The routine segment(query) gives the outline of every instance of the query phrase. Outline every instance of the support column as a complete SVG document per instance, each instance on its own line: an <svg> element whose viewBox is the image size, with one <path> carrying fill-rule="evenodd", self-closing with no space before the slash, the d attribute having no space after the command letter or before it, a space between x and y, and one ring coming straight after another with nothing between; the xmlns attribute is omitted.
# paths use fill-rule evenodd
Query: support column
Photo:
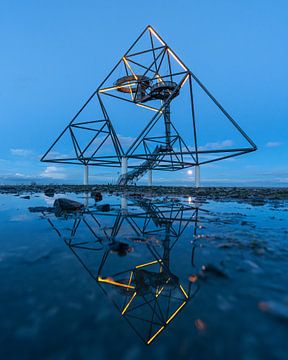
<svg viewBox="0 0 288 360"><path fill-rule="evenodd" d="M127 197L123 194L121 197L121 208L122 212L125 212L123 213L127 212Z"/></svg>
<svg viewBox="0 0 288 360"><path fill-rule="evenodd" d="M125 175L127 174L128 164L127 157L122 157L121 160L121 175Z"/></svg>
<svg viewBox="0 0 288 360"><path fill-rule="evenodd" d="M150 186L151 188L152 184L152 169L149 169L148 172L148 186Z"/></svg>
<svg viewBox="0 0 288 360"><path fill-rule="evenodd" d="M88 165L84 165L84 185L88 185L89 183L88 167Z"/></svg>
<svg viewBox="0 0 288 360"><path fill-rule="evenodd" d="M200 187L200 167L201 166L197 165L195 167L195 187L198 188Z"/></svg>

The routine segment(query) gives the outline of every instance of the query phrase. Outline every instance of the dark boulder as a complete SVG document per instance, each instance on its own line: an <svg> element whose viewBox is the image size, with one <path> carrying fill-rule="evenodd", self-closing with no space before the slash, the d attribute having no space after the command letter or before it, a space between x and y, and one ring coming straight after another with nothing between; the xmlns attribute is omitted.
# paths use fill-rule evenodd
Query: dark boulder
<svg viewBox="0 0 288 360"><path fill-rule="evenodd" d="M49 188L45 190L44 193L45 196L52 197L54 196L55 192L53 188Z"/></svg>
<svg viewBox="0 0 288 360"><path fill-rule="evenodd" d="M91 197L94 198L95 201L97 202L102 200L103 198L101 192L95 191L92 190L91 193Z"/></svg>
<svg viewBox="0 0 288 360"><path fill-rule="evenodd" d="M54 205L53 205L56 211L64 211L68 212L73 211L77 211L81 209L84 205L76 201L64 198L59 198L54 201Z"/></svg>

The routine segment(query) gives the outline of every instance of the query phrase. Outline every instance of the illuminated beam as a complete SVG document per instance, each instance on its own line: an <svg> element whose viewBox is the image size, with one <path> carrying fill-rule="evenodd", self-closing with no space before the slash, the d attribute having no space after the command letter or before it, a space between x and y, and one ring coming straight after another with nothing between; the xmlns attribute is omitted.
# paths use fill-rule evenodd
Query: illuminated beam
<svg viewBox="0 0 288 360"><path fill-rule="evenodd" d="M161 263L161 260L157 260L153 261L139 265L136 266L137 269L140 268L151 265L158 263Z"/></svg>
<svg viewBox="0 0 288 360"><path fill-rule="evenodd" d="M156 337L157 336L158 336L160 332L164 329L164 326L162 326L151 338L147 341L147 345L149 345Z"/></svg>
<svg viewBox="0 0 288 360"><path fill-rule="evenodd" d="M117 282L109 278L105 279L101 277L99 277L97 278L98 282L106 283L108 284L117 286L122 287L129 289L135 289L135 287L131 285L124 284L119 282Z"/></svg>
<svg viewBox="0 0 288 360"><path fill-rule="evenodd" d="M149 26L149 28L150 32L154 35L163 46L166 46L166 44L159 36L154 30L153 28Z"/></svg>
<svg viewBox="0 0 288 360"><path fill-rule="evenodd" d="M102 93L101 92L109 91L117 89L120 89L124 87L131 87L133 85L137 85L137 82L133 82L135 81L132 82L128 84L125 84L117 86L109 87L98 90L98 92Z"/></svg>
<svg viewBox="0 0 288 360"><path fill-rule="evenodd" d="M131 272L128 284L129 286L131 284L133 273L133 271L131 271Z"/></svg>
<svg viewBox="0 0 288 360"><path fill-rule="evenodd" d="M164 286L157 292L156 290L156 298L161 294L164 288Z"/></svg>
<svg viewBox="0 0 288 360"><path fill-rule="evenodd" d="M142 107L153 111L162 113L162 110L160 110L156 108L141 104L137 103L136 105L140 107Z"/></svg>
<svg viewBox="0 0 288 360"><path fill-rule="evenodd" d="M132 69L130 65L125 57L123 57L123 60L133 75L136 81L137 80L138 80L137 76L136 75Z"/></svg>
<svg viewBox="0 0 288 360"><path fill-rule="evenodd" d="M186 298L188 299L188 296L181 284L179 285L181 290Z"/></svg>
<svg viewBox="0 0 288 360"><path fill-rule="evenodd" d="M138 79L136 75L133 71L130 65L125 57L123 57L123 61L124 61L126 65L129 69L133 75L136 81L138 80ZM129 89L130 89L130 93L132 101L134 101L134 99L132 89L132 84ZM137 87L139 86L138 84Z"/></svg>
<svg viewBox="0 0 288 360"><path fill-rule="evenodd" d="M189 71L188 70L184 64L183 63L173 51L169 48L168 47L168 51L172 56L179 64L185 71Z"/></svg>
<svg viewBox="0 0 288 360"><path fill-rule="evenodd" d="M138 292L134 292L133 296L131 298L123 310L121 314L124 315L130 305L137 293Z"/></svg>
<svg viewBox="0 0 288 360"><path fill-rule="evenodd" d="M185 78L181 85L181 89L182 88L188 79L190 75L189 73Z"/></svg>
<svg viewBox="0 0 288 360"><path fill-rule="evenodd" d="M170 317L166 322L167 325L170 323L177 314L182 308L185 304L186 306L187 301L184 301L176 310Z"/></svg>

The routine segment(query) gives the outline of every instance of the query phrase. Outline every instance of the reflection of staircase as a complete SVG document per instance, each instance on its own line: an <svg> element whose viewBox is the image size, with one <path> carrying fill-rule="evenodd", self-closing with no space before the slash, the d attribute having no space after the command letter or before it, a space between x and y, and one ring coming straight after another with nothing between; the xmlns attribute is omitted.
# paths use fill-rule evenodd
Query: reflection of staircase
<svg viewBox="0 0 288 360"><path fill-rule="evenodd" d="M166 151L168 149L165 147L161 146L157 146L151 154L149 158L140 165L126 174L120 175L117 182L118 185L126 185L130 183L130 184L135 180L137 180L143 176L148 170L153 168L156 164L162 155L161 153Z"/></svg>

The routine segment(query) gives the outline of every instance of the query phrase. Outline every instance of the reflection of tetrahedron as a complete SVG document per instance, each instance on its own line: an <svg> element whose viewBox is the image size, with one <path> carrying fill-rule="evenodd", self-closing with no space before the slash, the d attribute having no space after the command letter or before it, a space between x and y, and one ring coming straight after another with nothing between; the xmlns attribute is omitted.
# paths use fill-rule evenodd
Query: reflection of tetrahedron
<svg viewBox="0 0 288 360"><path fill-rule="evenodd" d="M119 165L121 157L123 151L103 104L99 98L95 96L85 105L64 130L44 155L41 160L45 162L49 162L91 165L108 166L115 166Z"/></svg>

